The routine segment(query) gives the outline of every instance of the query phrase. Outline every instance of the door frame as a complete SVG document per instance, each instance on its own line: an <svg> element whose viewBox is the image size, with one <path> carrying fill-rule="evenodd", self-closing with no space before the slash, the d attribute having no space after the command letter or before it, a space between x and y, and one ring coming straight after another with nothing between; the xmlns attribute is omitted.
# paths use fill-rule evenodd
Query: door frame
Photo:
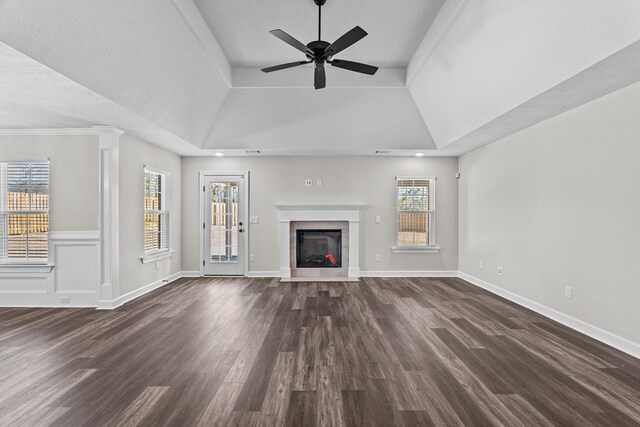
<svg viewBox="0 0 640 427"><path fill-rule="evenodd" d="M199 189L205 187L205 176L229 176L240 175L244 177L244 193L241 197L240 202L244 205L242 221L245 226L243 233L238 233L243 240L243 276L247 278L249 269L249 224L248 220L249 216L249 171L231 170L217 170L213 171L199 171L198 203L199 211L198 215L199 219L197 225L199 240L199 268L200 276L204 276L205 247L204 234L202 225L205 220L204 215L203 192Z"/></svg>

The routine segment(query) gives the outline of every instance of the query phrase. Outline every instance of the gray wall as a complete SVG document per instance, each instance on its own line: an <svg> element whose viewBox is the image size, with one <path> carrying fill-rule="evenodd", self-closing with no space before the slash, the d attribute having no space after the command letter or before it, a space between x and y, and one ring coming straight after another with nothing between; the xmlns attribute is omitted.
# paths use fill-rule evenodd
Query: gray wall
<svg viewBox="0 0 640 427"><path fill-rule="evenodd" d="M279 203L302 204L360 203L364 205L361 220L361 271L426 271L457 270L457 182L454 177L458 163L456 158L428 158L320 157L294 157L230 158L184 157L182 163L183 231L183 271L195 271L199 270L198 233L202 232L198 223L199 171L211 171L248 170L250 174L250 215L260 217L260 223L250 225L250 252L256 260L248 265L250 271L279 271L278 236L278 211L274 205ZM437 175L436 196L437 216L436 235L437 243L444 249L438 254L393 254L390 250L395 238L394 188L396 175ZM313 187L304 187L304 178L314 179ZM382 223L374 224L375 215L381 216ZM323 181L322 187L315 186L317 178ZM381 254L381 262L375 262L375 254Z"/></svg>
<svg viewBox="0 0 640 427"><path fill-rule="evenodd" d="M45 160L50 157L50 231L86 231L99 229L97 224L99 213L99 170L98 137L94 135L77 136L73 135L48 136L27 135L23 136L0 136L0 161L23 160Z"/></svg>
<svg viewBox="0 0 640 427"><path fill-rule="evenodd" d="M640 200L638 187L640 173L640 84L636 84L544 122L461 157L459 163L461 174L459 193L460 270L504 289L633 341L640 342L640 289L637 278L640 272ZM564 298L564 286L573 287L573 299ZM498 265L504 267L504 277L498 277L495 270Z"/></svg>
<svg viewBox="0 0 640 427"><path fill-rule="evenodd" d="M164 278L181 270L181 160L179 156L153 145L143 142L125 134L120 139L120 189L119 198L120 220L120 293L124 294ZM144 165L168 174L168 188L167 201L170 214L170 233L171 249L176 251L171 258L155 262L142 264L140 259L144 254L144 222L143 218L144 180Z"/></svg>

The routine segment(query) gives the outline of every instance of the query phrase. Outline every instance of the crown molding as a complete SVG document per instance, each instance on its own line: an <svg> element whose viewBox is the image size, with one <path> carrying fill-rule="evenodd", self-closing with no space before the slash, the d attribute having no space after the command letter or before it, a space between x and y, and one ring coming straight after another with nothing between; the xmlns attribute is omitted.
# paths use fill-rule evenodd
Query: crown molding
<svg viewBox="0 0 640 427"><path fill-rule="evenodd" d="M41 135L50 135L48 136L57 135L97 135L97 130L94 128L41 128L39 129L33 128L27 129L0 129L0 135L5 136Z"/></svg>
<svg viewBox="0 0 640 427"><path fill-rule="evenodd" d="M93 126L94 133L100 134L103 133L112 133L118 135L122 135L126 132L125 131L119 128L112 126Z"/></svg>

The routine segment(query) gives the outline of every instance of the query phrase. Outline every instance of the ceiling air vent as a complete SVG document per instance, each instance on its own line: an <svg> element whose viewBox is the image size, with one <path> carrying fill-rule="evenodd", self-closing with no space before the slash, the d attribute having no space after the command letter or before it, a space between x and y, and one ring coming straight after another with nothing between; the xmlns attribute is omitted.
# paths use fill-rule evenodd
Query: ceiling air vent
<svg viewBox="0 0 640 427"><path fill-rule="evenodd" d="M248 154L260 154L263 152L260 150L246 150L244 151Z"/></svg>
<svg viewBox="0 0 640 427"><path fill-rule="evenodd" d="M377 150L376 149L375 154L388 154L391 152L388 150Z"/></svg>

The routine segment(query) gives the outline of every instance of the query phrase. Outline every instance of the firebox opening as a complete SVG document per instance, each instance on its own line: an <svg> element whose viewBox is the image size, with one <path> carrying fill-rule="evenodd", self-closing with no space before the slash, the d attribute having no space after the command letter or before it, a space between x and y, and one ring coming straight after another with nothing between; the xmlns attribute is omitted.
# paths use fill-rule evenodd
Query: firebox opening
<svg viewBox="0 0 640 427"><path fill-rule="evenodd" d="M296 264L297 268L341 268L342 258L342 230L312 229L298 229L296 232L297 243L296 248Z"/></svg>

